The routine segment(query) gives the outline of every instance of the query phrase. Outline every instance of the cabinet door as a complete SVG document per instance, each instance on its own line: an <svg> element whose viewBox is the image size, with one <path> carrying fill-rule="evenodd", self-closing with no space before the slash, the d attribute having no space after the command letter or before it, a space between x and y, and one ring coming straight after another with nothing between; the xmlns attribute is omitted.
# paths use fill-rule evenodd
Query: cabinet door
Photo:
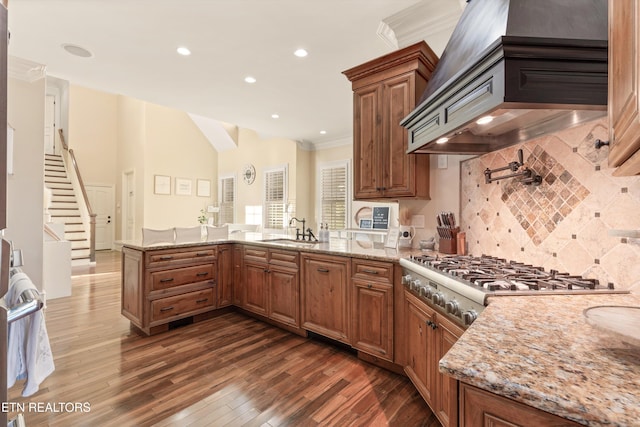
<svg viewBox="0 0 640 427"><path fill-rule="evenodd" d="M267 269L267 264L253 262L245 260L243 269L244 273L244 278L243 282L245 294L244 297L244 308L255 313L267 316L267 285L266 281Z"/></svg>
<svg viewBox="0 0 640 427"><path fill-rule="evenodd" d="M234 274L233 245L223 245L218 248L218 296L217 294L218 302L218 308L228 306L233 303L233 284Z"/></svg>
<svg viewBox="0 0 640 427"><path fill-rule="evenodd" d="M565 427L579 426L571 421L506 398L463 383L460 383L460 398L461 402L460 411L460 425L467 427L538 427L542 426Z"/></svg>
<svg viewBox="0 0 640 427"><path fill-rule="evenodd" d="M353 279L353 323L352 327L353 335L353 346L358 349L370 354L389 360L393 360L393 308L392 299L393 285L379 283L369 280Z"/></svg>
<svg viewBox="0 0 640 427"><path fill-rule="evenodd" d="M458 381L446 375L439 373L436 365L436 377L438 384L437 388L438 392L435 411L437 416L444 427L452 427L458 425ZM446 319L438 317L437 351L436 364L450 350L464 331L460 328Z"/></svg>
<svg viewBox="0 0 640 427"><path fill-rule="evenodd" d="M300 327L299 292L299 288L298 271L294 269L289 269L276 266L270 264L268 273L269 285L269 317L274 320L297 327Z"/></svg>
<svg viewBox="0 0 640 427"><path fill-rule="evenodd" d="M429 325L433 323L434 317L432 312L427 312L422 308L426 308L420 301L416 302L416 297L408 293L405 293L407 304L406 308L407 346L407 365L405 368L405 372L430 407L433 408L433 403L434 397L433 393L435 384L434 379L434 332Z"/></svg>
<svg viewBox="0 0 640 427"><path fill-rule="evenodd" d="M634 175L640 173L640 99L638 91L640 79L638 65L638 59L640 43L640 6L638 0L617 0L608 2L609 12L609 59L608 64L609 92L608 107L610 130L610 142L609 165L618 167L613 175Z"/></svg>
<svg viewBox="0 0 640 427"><path fill-rule="evenodd" d="M302 312L302 326L306 329L336 340L350 344L349 340L348 279L348 258L312 256L303 257Z"/></svg>
<svg viewBox="0 0 640 427"><path fill-rule="evenodd" d="M380 147L382 136L382 118L380 109L382 100L382 86L378 84L362 88L354 92L354 141L353 145L354 155L354 198L363 199L380 197L382 188L380 164Z"/></svg>
<svg viewBox="0 0 640 427"><path fill-rule="evenodd" d="M415 155L407 155L406 151L408 147L408 131L398 123L411 112L415 104L414 73L409 73L384 81L383 86L383 121L382 154L383 192L385 197L406 197L415 195Z"/></svg>

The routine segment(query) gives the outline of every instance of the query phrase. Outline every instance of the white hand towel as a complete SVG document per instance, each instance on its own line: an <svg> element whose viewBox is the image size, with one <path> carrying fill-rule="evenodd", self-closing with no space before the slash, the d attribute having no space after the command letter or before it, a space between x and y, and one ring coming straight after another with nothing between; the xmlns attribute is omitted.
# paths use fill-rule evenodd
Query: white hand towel
<svg viewBox="0 0 640 427"><path fill-rule="evenodd" d="M7 382L10 389L18 379L27 379L22 394L25 398L37 392L40 384L55 369L43 312L41 310L16 321L9 325L8 334L8 345ZM26 289L37 289L25 273L16 273L11 277L8 291L5 300L10 307L20 303L19 297Z"/></svg>

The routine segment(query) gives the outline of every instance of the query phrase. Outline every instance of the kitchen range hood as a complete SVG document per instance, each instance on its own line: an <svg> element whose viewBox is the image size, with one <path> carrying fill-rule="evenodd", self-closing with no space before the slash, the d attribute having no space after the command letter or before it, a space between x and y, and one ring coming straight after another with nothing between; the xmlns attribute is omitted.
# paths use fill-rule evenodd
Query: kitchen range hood
<svg viewBox="0 0 640 427"><path fill-rule="evenodd" d="M415 110L400 123L410 131L408 152L423 153L478 154L489 152L604 116L607 111L607 57L608 37L607 0L472 0L467 5L439 61Z"/></svg>

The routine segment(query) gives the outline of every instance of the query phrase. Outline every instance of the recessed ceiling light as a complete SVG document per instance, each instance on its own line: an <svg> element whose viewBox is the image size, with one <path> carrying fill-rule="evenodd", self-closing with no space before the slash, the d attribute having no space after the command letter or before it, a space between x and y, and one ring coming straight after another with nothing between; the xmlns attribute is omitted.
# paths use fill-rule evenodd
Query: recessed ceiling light
<svg viewBox="0 0 640 427"><path fill-rule="evenodd" d="M485 116L480 118L475 122L480 125L491 123L490 122L495 118L492 117L494 116Z"/></svg>
<svg viewBox="0 0 640 427"><path fill-rule="evenodd" d="M280 116L277 114L273 114L270 116L274 119L278 119Z"/></svg>
<svg viewBox="0 0 640 427"><path fill-rule="evenodd" d="M250 76L246 76L248 77L245 77L244 81L248 83L255 83L257 81L254 77Z"/></svg>
<svg viewBox="0 0 640 427"><path fill-rule="evenodd" d="M184 47L178 47L177 49L177 53L184 56L188 56L192 53L191 52L188 48Z"/></svg>
<svg viewBox="0 0 640 427"><path fill-rule="evenodd" d="M305 57L309 54L308 53L305 49L301 48L299 49L297 49L294 53L295 56L300 57Z"/></svg>
<svg viewBox="0 0 640 427"><path fill-rule="evenodd" d="M446 137L442 137L436 140L437 145L438 144L443 144L447 142L448 142L448 138Z"/></svg>
<svg viewBox="0 0 640 427"><path fill-rule="evenodd" d="M321 130L320 133L321 134L323 135L327 133L325 130Z"/></svg>
<svg viewBox="0 0 640 427"><path fill-rule="evenodd" d="M93 56L92 52L80 46L72 44L61 44L62 48L72 55L80 57L84 57L84 58Z"/></svg>

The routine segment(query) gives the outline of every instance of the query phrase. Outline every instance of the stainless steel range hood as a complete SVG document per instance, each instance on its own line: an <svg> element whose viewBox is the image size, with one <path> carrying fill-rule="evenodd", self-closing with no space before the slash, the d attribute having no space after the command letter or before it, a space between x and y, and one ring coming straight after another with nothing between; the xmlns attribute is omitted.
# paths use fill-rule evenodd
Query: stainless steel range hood
<svg viewBox="0 0 640 427"><path fill-rule="evenodd" d="M607 0L471 0L465 9L415 110L400 123L409 130L409 152L430 153L479 154L492 151L606 115L607 103ZM478 125L477 120L484 117L488 123Z"/></svg>

